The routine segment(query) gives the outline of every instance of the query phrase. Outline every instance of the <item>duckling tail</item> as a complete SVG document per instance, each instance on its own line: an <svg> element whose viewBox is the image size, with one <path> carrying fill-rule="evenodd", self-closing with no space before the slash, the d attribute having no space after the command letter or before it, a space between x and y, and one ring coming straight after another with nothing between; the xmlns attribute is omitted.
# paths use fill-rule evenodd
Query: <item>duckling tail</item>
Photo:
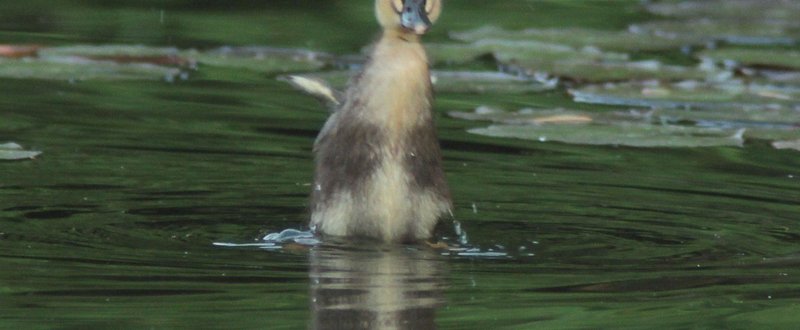
<svg viewBox="0 0 800 330"><path fill-rule="evenodd" d="M287 82L295 88L316 98L329 106L332 111L336 109L342 102L342 93L339 91L331 87L327 82L322 79L296 75L287 75L278 77L278 80Z"/></svg>

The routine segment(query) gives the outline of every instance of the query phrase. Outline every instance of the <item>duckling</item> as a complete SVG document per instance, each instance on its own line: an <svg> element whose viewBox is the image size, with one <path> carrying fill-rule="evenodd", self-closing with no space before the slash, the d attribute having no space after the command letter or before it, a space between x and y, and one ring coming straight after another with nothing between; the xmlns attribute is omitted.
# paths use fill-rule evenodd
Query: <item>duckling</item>
<svg viewBox="0 0 800 330"><path fill-rule="evenodd" d="M442 4L440 0L375 0L376 17L383 29L382 35L372 48L362 72L352 78L338 106L325 123L314 144L315 172L310 205L311 217L310 226L314 232L322 235L371 238L393 243L412 242L429 239L439 218L450 211L452 207L449 190L442 167L442 158L432 113L432 90L427 55L419 39L440 16Z"/></svg>

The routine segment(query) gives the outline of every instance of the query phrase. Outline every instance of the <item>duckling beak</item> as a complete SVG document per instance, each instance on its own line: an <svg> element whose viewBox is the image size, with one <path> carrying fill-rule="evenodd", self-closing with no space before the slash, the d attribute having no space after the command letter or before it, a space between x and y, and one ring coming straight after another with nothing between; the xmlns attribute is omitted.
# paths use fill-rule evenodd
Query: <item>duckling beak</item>
<svg viewBox="0 0 800 330"><path fill-rule="evenodd" d="M404 3L401 15L401 26L406 29L412 31L418 35L421 35L427 32L432 23L429 19L425 10L426 4L426 0L405 0Z"/></svg>

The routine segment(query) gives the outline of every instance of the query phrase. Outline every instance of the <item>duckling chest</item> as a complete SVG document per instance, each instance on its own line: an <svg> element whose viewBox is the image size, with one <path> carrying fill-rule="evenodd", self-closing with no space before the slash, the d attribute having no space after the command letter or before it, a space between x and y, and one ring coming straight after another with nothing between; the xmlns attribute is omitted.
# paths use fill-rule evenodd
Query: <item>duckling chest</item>
<svg viewBox="0 0 800 330"><path fill-rule="evenodd" d="M426 60L424 56L420 57L416 52L400 52L390 59L386 59L379 55L370 62L363 75L351 94L353 103L349 105L359 118L367 123L378 127L394 142L399 142L408 134L417 127L431 120L431 104L432 96L430 78Z"/></svg>

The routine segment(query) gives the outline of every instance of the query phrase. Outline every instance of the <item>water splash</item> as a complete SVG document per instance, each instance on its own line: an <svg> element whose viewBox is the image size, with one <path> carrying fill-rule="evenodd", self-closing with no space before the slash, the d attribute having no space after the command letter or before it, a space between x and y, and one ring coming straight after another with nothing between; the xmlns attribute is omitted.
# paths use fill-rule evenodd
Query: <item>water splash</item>
<svg viewBox="0 0 800 330"><path fill-rule="evenodd" d="M276 233L270 233L263 237L260 242L254 243L238 243L216 242L212 244L216 246L233 247L256 247L271 250L281 250L287 244L297 244L305 246L315 246L321 244L321 240L313 234L312 230L304 231L293 229L287 229Z"/></svg>
<svg viewBox="0 0 800 330"><path fill-rule="evenodd" d="M439 238L441 243L445 245L440 254L446 256L460 258L483 259L509 259L535 256L533 245L539 244L537 241L530 241L531 245L521 245L516 249L507 247L506 244L497 244L493 243L490 247L486 247L470 242L468 234L459 221L453 219L453 237L444 235Z"/></svg>
<svg viewBox="0 0 800 330"><path fill-rule="evenodd" d="M452 236L444 235L438 237L438 243L434 244L428 243L428 245L437 250L444 256L483 259L500 259L520 257L530 257L534 255L527 246L521 246L516 250L507 248L499 243L487 248L470 243L468 235L459 221L453 219L452 228ZM289 245L299 245L307 247L319 246L325 243L335 243L334 245L347 245L351 243L356 244L356 241L344 240L334 240L330 242L326 242L314 234L314 230L286 229L282 231L266 234L260 241L253 243L242 243L214 242L213 246L230 247L253 247L275 251L282 250Z"/></svg>

